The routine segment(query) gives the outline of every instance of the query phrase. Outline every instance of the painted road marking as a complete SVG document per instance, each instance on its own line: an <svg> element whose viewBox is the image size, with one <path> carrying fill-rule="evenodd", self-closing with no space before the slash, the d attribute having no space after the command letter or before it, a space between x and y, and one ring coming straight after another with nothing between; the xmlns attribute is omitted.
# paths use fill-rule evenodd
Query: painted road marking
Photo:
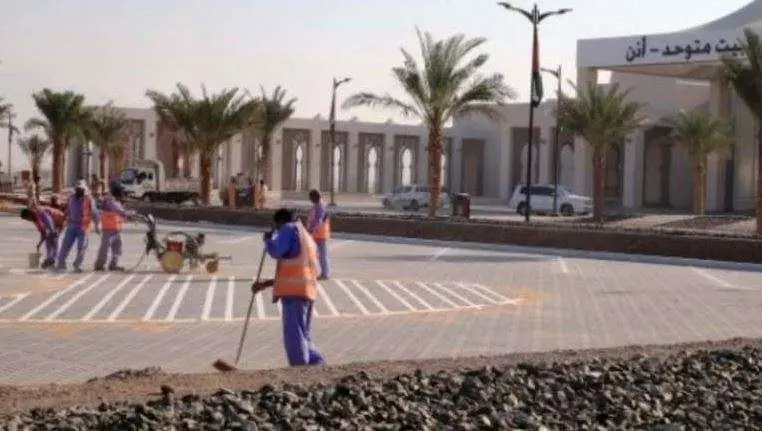
<svg viewBox="0 0 762 431"><path fill-rule="evenodd" d="M694 272L717 285L724 288L730 288L735 287L726 281L719 278L709 273L703 269L697 268L691 268Z"/></svg>
<svg viewBox="0 0 762 431"><path fill-rule="evenodd" d="M83 284L93 276L94 274L91 273L83 277L79 280L70 286L53 294L45 301L24 315L18 320L25 321L29 319L40 311L45 308L52 303L57 299L67 293L75 289L80 285Z"/></svg>
<svg viewBox="0 0 762 431"><path fill-rule="evenodd" d="M190 275L186 277L185 282L177 294L170 310L165 320L170 321L174 320L178 312L184 298L194 277Z"/></svg>
<svg viewBox="0 0 762 431"><path fill-rule="evenodd" d="M199 279L198 275L171 275L163 276L110 273L94 279L89 274L65 289L49 296L40 296L38 304L30 300L38 298L34 294L16 295L0 298L0 313L21 308L16 314L24 314L19 318L0 318L0 323L20 321L29 322L77 322L100 323L141 321L163 322L169 324L193 321L200 322L229 322L242 320L244 313L234 307L236 301L249 299L251 278L227 277L227 286L223 291L224 301L214 300L222 279L211 275L208 280ZM320 317L387 316L414 313L440 312L500 305L515 305L522 300L508 298L483 285L466 283L386 280L331 279L318 284L318 303L322 304ZM276 320L283 313L280 301L272 308L266 307L265 296L256 294L256 320ZM191 284L208 282L202 286L203 295L189 295ZM60 305L45 317L32 318L55 303ZM196 316L178 317L179 310L196 309ZM152 279L155 289L143 289ZM103 288L106 283L115 283L113 288ZM224 302L221 307L214 308L215 302ZM23 307L31 307L31 311L24 313ZM97 318L101 313L108 317Z"/></svg>
<svg viewBox="0 0 762 431"><path fill-rule="evenodd" d="M569 270L565 260L562 257L558 256L557 259L560 269L562 273L567 274L569 273Z"/></svg>
<svg viewBox="0 0 762 431"><path fill-rule="evenodd" d="M89 320L104 307L106 303L112 299L114 295L131 281L136 275L131 275L126 278L107 294L82 318L86 321Z"/></svg>
<svg viewBox="0 0 762 431"><path fill-rule="evenodd" d="M209 320L212 305L217 283L217 277L213 276L210 281L209 285L207 289L201 320Z"/></svg>
<svg viewBox="0 0 762 431"><path fill-rule="evenodd" d="M450 250L447 248L440 248L434 253L433 253L429 259L429 261L435 261L448 252Z"/></svg>
<svg viewBox="0 0 762 431"><path fill-rule="evenodd" d="M143 317L144 321L150 320L158 307L169 288L176 278L176 275L172 275L164 284L159 291L156 296L153 302Z"/></svg>

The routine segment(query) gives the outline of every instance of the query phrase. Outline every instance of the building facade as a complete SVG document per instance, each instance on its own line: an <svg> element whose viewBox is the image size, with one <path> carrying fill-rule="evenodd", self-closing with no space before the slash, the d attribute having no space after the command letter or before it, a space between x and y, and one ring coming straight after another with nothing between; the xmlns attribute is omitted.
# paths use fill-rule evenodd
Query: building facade
<svg viewBox="0 0 762 431"><path fill-rule="evenodd" d="M607 204L629 208L669 208L681 210L691 209L693 176L686 150L669 142L669 130L662 119L684 108L707 107L715 114L734 122L736 146L729 158L711 155L707 173L708 209L716 211L740 211L754 208L756 192L756 121L734 92L719 79L722 55L738 55L743 29L762 21L762 0L757 0L738 11L708 24L675 33L586 40L577 42L577 82L598 81L601 71L611 72L609 84L615 82L630 90L630 98L643 104L646 120L626 141L606 152L605 193ZM336 145L332 164L327 118L289 118L273 136L271 162L274 171L269 186L273 191L329 190L332 176L336 192L372 194L384 194L401 185L427 182L427 128L422 125L365 122L355 119L336 123ZM525 181L528 140L528 105L510 104L500 109L500 120L472 116L456 118L446 130L442 183L448 190L507 201L515 187ZM198 160L183 154L173 137L151 109L124 109L132 124L123 161L109 161L109 177L137 158L155 158L164 163L168 176L198 176ZM259 178L255 163L261 155L260 139L255 131L246 131L221 146L213 166L213 186L218 187L237 174ZM584 140L561 131L558 148L558 182L578 194L592 195L592 151ZM552 183L554 162L555 100L547 100L535 110L532 177L534 183ZM74 146L68 153L68 182L98 171L97 149L86 151L87 146Z"/></svg>

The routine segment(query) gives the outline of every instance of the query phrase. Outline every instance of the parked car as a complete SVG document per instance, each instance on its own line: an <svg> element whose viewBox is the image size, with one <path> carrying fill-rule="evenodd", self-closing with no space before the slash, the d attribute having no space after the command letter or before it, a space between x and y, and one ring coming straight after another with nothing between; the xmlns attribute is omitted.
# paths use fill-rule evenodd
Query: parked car
<svg viewBox="0 0 762 431"><path fill-rule="evenodd" d="M429 194L428 186L413 184L412 185L402 186L393 189L392 192L384 196L382 200L383 207L387 209L399 209L417 211L422 208L428 208ZM440 209L447 208L450 204L450 198L448 190L443 187L440 193Z"/></svg>
<svg viewBox="0 0 762 431"><path fill-rule="evenodd" d="M557 208L560 214L564 216L572 216L576 214L589 214L592 210L592 199L588 197L577 195L573 193L565 187L560 185L556 188L553 184L540 184L532 186L530 204L532 213L552 213L553 209L553 196L557 191ZM526 187L522 185L517 185L509 203L509 208L515 208L519 214L524 215L527 208L526 203Z"/></svg>

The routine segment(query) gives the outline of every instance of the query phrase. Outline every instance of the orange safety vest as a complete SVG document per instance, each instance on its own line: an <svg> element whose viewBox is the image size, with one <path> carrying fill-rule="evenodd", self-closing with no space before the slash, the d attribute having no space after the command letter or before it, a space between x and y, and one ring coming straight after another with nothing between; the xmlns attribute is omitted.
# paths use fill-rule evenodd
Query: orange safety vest
<svg viewBox="0 0 762 431"><path fill-rule="evenodd" d="M317 289L316 291L318 271L317 246L304 227L299 223L291 223L297 228L300 246L300 252L298 256L288 259L281 259L277 261L276 273L274 283L274 296L277 298L288 297L297 297L307 299L313 302L317 297Z"/></svg>
<svg viewBox="0 0 762 431"><path fill-rule="evenodd" d="M101 226L104 231L121 231L123 227L123 219L120 214L112 211L102 211Z"/></svg>
<svg viewBox="0 0 762 431"><path fill-rule="evenodd" d="M318 240L325 240L330 239L331 233L330 219L326 213L323 221L318 223L312 234L313 239ZM309 216L307 226L311 226L314 219L316 215L316 208L314 205Z"/></svg>
<svg viewBox="0 0 762 431"><path fill-rule="evenodd" d="M86 194L83 199L82 219L81 222L82 228L85 232L89 232L92 227L92 207L94 204L92 197Z"/></svg>
<svg viewBox="0 0 762 431"><path fill-rule="evenodd" d="M65 214L60 210L56 208L49 206L41 206L40 208L43 210L48 211L51 216L54 225L57 231L61 231L65 223Z"/></svg>

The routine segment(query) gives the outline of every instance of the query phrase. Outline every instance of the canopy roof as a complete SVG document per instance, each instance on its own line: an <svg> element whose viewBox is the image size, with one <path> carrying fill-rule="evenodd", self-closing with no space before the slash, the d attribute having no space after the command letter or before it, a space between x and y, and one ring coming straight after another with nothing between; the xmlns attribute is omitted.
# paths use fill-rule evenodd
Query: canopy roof
<svg viewBox="0 0 762 431"><path fill-rule="evenodd" d="M744 29L762 30L762 0L755 0L740 9L725 16L705 24L675 32L607 38L579 40L577 46L577 67L582 68L598 68L616 71L695 79L709 79L716 75L723 56L736 56L740 55Z"/></svg>

